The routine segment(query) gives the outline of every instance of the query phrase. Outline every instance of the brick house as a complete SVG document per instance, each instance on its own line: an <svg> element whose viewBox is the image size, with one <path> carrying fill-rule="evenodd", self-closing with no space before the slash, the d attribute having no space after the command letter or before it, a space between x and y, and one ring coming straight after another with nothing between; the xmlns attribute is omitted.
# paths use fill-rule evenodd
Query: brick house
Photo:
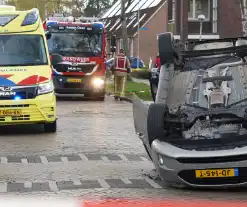
<svg viewBox="0 0 247 207"><path fill-rule="evenodd" d="M200 14L204 14L206 18L203 24L203 39L207 39L223 37L238 36L242 36L241 10L239 2L236 0L160 0L132 0L130 4L127 7L126 12L127 30L129 42L130 56L138 56L138 8L140 8L140 14L139 18L140 22L139 41L139 55L147 64L151 55L152 59L157 53L157 34L167 31L173 31L176 39L180 39L180 30L182 17L180 12L184 12L188 19L187 25L186 23L183 30L188 31L188 39L198 39L199 37L200 24L196 17ZM116 35L117 39L117 50L123 47L123 41L121 38L121 24L120 20L121 4L121 0L118 0L114 5L101 16L102 21L105 23L107 32L108 42L109 47L111 35Z"/></svg>
<svg viewBox="0 0 247 207"><path fill-rule="evenodd" d="M175 0L169 0L168 20L174 22L174 33L176 34L175 38L180 38L181 19L181 13L183 12L188 15L188 23L183 26L184 30L187 30L189 35L188 36L189 39L199 39L200 21L197 19L198 15L202 14L206 17L203 23L202 39L207 39L223 37L230 37L239 36L243 35L242 28L242 21L240 1L236 0ZM185 1L187 4L183 5L181 12L181 1Z"/></svg>

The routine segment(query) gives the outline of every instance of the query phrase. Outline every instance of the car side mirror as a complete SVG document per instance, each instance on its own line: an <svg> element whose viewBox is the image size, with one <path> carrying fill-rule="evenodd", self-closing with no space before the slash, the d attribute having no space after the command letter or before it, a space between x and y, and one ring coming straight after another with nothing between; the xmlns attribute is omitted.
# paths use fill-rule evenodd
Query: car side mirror
<svg viewBox="0 0 247 207"><path fill-rule="evenodd" d="M51 37L52 36L50 32L46 32L45 34L46 38L46 40L49 40Z"/></svg>
<svg viewBox="0 0 247 207"><path fill-rule="evenodd" d="M110 43L111 49L112 54L113 53L116 52L116 36L114 35L112 36L111 37Z"/></svg>

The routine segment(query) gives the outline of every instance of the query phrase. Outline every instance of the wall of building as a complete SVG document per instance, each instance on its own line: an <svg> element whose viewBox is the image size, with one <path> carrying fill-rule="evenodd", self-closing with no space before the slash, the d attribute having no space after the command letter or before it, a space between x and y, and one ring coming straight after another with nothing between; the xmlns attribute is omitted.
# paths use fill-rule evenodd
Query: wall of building
<svg viewBox="0 0 247 207"><path fill-rule="evenodd" d="M242 36L242 23L241 12L240 1L238 0L218 0L218 30L221 37L229 37Z"/></svg>
<svg viewBox="0 0 247 207"><path fill-rule="evenodd" d="M218 29L218 34L222 37L228 37L241 36L242 34L242 24L241 13L240 0L217 0L218 2L218 23L217 21ZM213 1L211 0L210 3L210 21L208 22L204 22L203 27L203 34L208 34L213 33L212 23ZM180 34L180 17L181 19L180 5L182 0L176 0L176 21L177 21L175 26L176 28L176 34ZM188 30L189 34L199 34L199 29L200 25L199 22L193 21L189 21L188 24Z"/></svg>
<svg viewBox="0 0 247 207"><path fill-rule="evenodd" d="M148 28L148 30L140 31L140 45L139 50L140 58L146 63L144 64L148 64L150 59L150 55L153 59L157 54L158 50L157 38L157 34L167 31L168 15L167 16L168 9L168 5L166 2L165 5L161 7L152 19L144 26ZM138 55L138 42L137 38L138 36L136 35L133 40L133 55L136 56Z"/></svg>

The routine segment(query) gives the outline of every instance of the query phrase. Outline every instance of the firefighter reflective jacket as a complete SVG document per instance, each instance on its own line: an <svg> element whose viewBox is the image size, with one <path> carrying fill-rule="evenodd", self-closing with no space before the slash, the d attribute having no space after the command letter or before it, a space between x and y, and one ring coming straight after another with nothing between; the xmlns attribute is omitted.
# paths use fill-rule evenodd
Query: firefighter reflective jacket
<svg viewBox="0 0 247 207"><path fill-rule="evenodd" d="M116 75L123 76L127 74L127 71L130 66L128 58L122 53L119 53L115 58L114 67L114 71Z"/></svg>

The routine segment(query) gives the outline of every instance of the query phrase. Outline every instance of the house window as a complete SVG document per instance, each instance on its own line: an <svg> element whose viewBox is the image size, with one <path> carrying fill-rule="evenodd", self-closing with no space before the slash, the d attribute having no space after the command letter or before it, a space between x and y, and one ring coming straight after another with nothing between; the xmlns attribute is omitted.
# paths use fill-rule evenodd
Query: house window
<svg viewBox="0 0 247 207"><path fill-rule="evenodd" d="M189 19L193 20L197 20L198 16L202 14L207 18L204 20L209 20L210 16L210 0L189 0L188 3L189 3L188 8L188 15Z"/></svg>

